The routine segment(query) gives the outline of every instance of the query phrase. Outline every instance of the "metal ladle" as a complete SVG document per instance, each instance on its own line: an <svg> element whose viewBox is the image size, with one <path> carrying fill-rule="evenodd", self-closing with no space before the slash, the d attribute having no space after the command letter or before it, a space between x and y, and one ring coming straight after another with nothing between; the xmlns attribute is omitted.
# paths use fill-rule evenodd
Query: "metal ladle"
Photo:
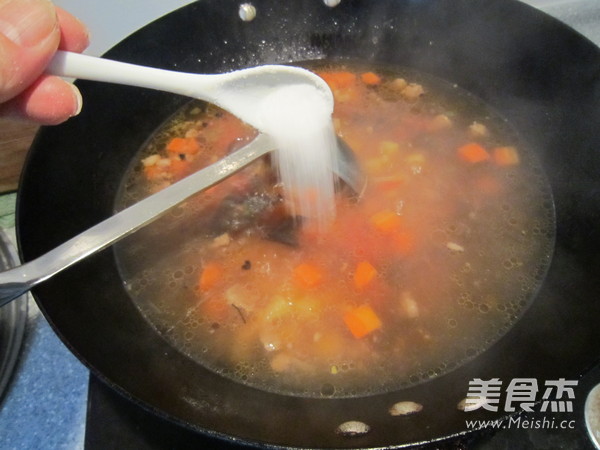
<svg viewBox="0 0 600 450"><path fill-rule="evenodd" d="M109 246L154 220L171 208L196 193L208 188L233 174L265 154L276 149L270 136L261 133L247 145L222 159L110 217L34 260L0 273L0 307L20 296L35 286L83 259ZM163 90L209 101L230 111L250 125L257 126L254 115L257 102L275 86L282 86L286 84L308 84L322 91L326 99L331 98L331 92L323 80L307 70L285 66L263 66L220 75L199 75L167 71L63 52L59 52L51 64L49 71L54 74L98 81L104 81ZM360 192L364 182L352 153L341 141L339 146L337 175L356 192Z"/></svg>

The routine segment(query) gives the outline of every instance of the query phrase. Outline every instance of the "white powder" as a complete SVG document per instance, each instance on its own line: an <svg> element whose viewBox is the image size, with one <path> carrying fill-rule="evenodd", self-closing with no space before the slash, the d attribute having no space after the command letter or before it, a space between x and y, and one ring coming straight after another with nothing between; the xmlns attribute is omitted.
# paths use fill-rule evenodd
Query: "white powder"
<svg viewBox="0 0 600 450"><path fill-rule="evenodd" d="M333 127L331 105L320 91L307 85L291 85L277 89L266 97L259 105L259 119L262 123L260 129L269 134L275 141L278 151L273 154L286 197L293 214L316 220L319 226L323 227L330 223L335 215L335 182L334 171L337 171L337 141Z"/></svg>

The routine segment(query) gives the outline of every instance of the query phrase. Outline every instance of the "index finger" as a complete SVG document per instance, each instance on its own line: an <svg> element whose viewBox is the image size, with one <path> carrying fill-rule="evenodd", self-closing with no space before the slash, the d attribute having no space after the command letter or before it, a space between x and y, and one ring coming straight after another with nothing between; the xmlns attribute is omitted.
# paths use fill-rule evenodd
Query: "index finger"
<svg viewBox="0 0 600 450"><path fill-rule="evenodd" d="M89 44L89 32L86 26L81 21L71 14L59 7L55 7L60 27L61 38L60 36L59 50L71 51L81 53Z"/></svg>

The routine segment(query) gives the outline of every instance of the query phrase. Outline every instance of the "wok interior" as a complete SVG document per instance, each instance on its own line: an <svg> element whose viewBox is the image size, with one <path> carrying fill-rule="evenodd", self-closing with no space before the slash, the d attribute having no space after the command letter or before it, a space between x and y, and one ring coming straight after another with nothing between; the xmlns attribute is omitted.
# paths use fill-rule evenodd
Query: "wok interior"
<svg viewBox="0 0 600 450"><path fill-rule="evenodd" d="M557 217L557 238L553 263L532 307L508 334L483 355L447 375L406 390L364 398L325 400L279 396L233 383L193 363L162 340L135 309L122 286L111 249L89 259L34 290L38 303L62 339L100 378L130 398L191 428L276 444L315 447L383 446L430 440L462 432L466 415L455 407L466 394L469 379L535 377L539 379L576 378L596 361L600 328L594 325L600 311L599 255L600 175L600 134L593 128L600 120L600 58L596 47L556 22L519 3L506 1L344 1L333 10L317 2L279 2L269 0L253 2L259 12L253 23L239 21L235 2L200 1L162 18L121 43L105 56L130 62L201 73L220 72L251 65L313 59L352 60L410 67L448 80L484 99L506 117L540 158L552 187ZM44 129L35 140L23 177L18 206L18 232L23 259L30 260L110 215L120 182L131 159L151 133L188 99L139 89L79 82L86 103L81 115L62 126ZM365 436L350 439L334 434L337 425L348 420L362 420L373 430ZM393 402L411 400L425 405L422 413L399 420L386 412ZM473 412L467 418L484 418L491 413Z"/></svg>

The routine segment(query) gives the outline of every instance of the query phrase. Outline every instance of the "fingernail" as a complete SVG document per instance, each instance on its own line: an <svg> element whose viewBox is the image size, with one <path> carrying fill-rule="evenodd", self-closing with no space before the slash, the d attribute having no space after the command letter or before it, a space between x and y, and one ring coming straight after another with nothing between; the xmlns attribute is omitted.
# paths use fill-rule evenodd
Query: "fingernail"
<svg viewBox="0 0 600 450"><path fill-rule="evenodd" d="M9 0L0 4L0 32L11 41L18 45L26 47L34 46L49 36L52 31L57 27L56 13L53 4L47 0Z"/></svg>
<svg viewBox="0 0 600 450"><path fill-rule="evenodd" d="M77 108L73 114L72 113L72 117L77 115L81 112L82 108L83 101L82 96L79 90L75 85L71 84L71 87L75 96L77 103Z"/></svg>

